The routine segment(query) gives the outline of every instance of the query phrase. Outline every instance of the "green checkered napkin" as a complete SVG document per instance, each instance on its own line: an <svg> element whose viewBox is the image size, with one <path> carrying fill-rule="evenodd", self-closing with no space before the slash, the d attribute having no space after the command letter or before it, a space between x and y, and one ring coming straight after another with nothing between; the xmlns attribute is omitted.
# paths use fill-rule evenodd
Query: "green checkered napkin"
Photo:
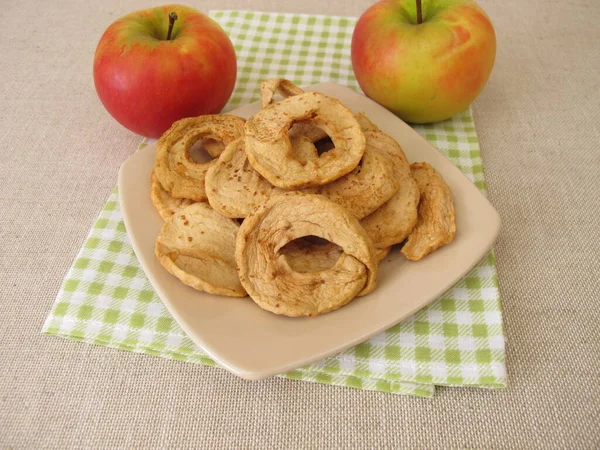
<svg viewBox="0 0 600 450"><path fill-rule="evenodd" d="M425 396L433 395L435 385L467 386L495 388L505 387L504 342L499 295L493 254L491 251L471 272L432 304L398 325L347 351L281 376L286 378L388 392ZM207 365L216 364L185 335L169 314L142 271L127 237L115 189L106 203L66 277L43 329L46 333L95 344ZM261 13L236 11L214 11L210 14L223 26L235 45L238 57L238 83L227 109L258 100L259 82L267 77L286 77L301 86L330 81L358 89L350 64L350 41L356 18ZM448 121L414 128L438 148L485 193L485 184L477 137L470 109Z"/></svg>

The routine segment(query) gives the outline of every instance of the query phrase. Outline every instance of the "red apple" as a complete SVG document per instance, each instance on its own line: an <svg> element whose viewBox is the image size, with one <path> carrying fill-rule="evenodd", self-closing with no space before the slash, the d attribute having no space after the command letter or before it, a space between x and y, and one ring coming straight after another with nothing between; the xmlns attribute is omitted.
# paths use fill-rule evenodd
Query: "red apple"
<svg viewBox="0 0 600 450"><path fill-rule="evenodd" d="M228 100L234 88L236 77L236 57L233 45L221 27L206 15L194 9L179 5L167 5L131 13L117 20L105 31L97 47L94 62L94 82L99 97L108 112L123 126L134 132L147 137L157 138L176 121L182 118L220 112Z"/></svg>
<svg viewBox="0 0 600 450"><path fill-rule="evenodd" d="M493 25L483 10L470 0L423 0L422 5L420 0L382 0L369 8L359 19L353 34L351 51L353 67L357 81L365 94L387 108L406 121L416 123L434 122L446 119L466 109L480 93L489 78L495 60L496 42ZM417 9L422 9L420 22Z"/></svg>

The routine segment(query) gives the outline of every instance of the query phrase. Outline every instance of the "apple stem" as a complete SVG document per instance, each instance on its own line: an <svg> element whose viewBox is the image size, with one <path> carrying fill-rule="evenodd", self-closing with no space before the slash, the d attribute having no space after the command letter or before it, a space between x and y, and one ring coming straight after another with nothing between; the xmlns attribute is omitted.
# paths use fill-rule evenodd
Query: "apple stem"
<svg viewBox="0 0 600 450"><path fill-rule="evenodd" d="M421 24L422 22L422 9L421 0L416 0L417 18L417 24Z"/></svg>
<svg viewBox="0 0 600 450"><path fill-rule="evenodd" d="M167 35L166 40L170 40L171 38L173 27L174 27L174 23L178 18L177 14L175 12L171 12L169 15L169 26Z"/></svg>

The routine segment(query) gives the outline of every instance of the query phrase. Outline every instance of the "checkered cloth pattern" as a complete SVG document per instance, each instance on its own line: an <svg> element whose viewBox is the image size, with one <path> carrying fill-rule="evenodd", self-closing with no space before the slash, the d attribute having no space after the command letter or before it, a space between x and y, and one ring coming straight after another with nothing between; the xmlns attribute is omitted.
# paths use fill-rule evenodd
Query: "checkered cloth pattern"
<svg viewBox="0 0 600 450"><path fill-rule="evenodd" d="M475 268L427 308L367 341L339 354L279 376L291 379L427 397L433 395L435 385L499 388L506 385L503 330L499 294L493 252L490 252ZM217 365L188 338L167 311L142 271L130 244L122 219L116 188L109 197L65 279L43 328L44 333L104 346L207 365ZM358 89L350 64L350 41L356 18L261 13L241 11L212 11L211 16L220 23L234 43L238 57L238 82L226 110L257 100L259 81L271 77L285 77L300 85L332 81ZM485 184L481 158L471 110L469 109L449 120L414 128L438 148L485 193Z"/></svg>

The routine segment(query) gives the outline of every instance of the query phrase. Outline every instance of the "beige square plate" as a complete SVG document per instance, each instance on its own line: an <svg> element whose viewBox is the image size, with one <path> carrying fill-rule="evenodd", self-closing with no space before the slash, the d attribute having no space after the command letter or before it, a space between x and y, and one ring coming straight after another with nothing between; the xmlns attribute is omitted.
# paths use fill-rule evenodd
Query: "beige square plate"
<svg viewBox="0 0 600 450"><path fill-rule="evenodd" d="M285 372L347 349L394 325L430 303L450 287L483 258L497 237L500 225L499 215L477 188L444 156L409 126L378 104L350 89L332 83L323 83L308 88L337 98L354 112L365 112L371 120L400 143L410 162L426 161L439 171L450 187L454 196L457 222L457 234L453 242L418 262L408 262L396 249L381 263L378 286L372 294L357 299L337 311L313 318L287 318L264 311L247 297L243 299L216 296L190 289L162 268L154 255L154 241L163 222L150 201L150 175L154 164L155 145L151 144L131 156L121 167L118 182L120 202L126 227L133 247L143 269L165 305L189 337L223 367L244 378L259 379ZM249 117L259 109L259 103L254 103L229 112L242 117Z"/></svg>

